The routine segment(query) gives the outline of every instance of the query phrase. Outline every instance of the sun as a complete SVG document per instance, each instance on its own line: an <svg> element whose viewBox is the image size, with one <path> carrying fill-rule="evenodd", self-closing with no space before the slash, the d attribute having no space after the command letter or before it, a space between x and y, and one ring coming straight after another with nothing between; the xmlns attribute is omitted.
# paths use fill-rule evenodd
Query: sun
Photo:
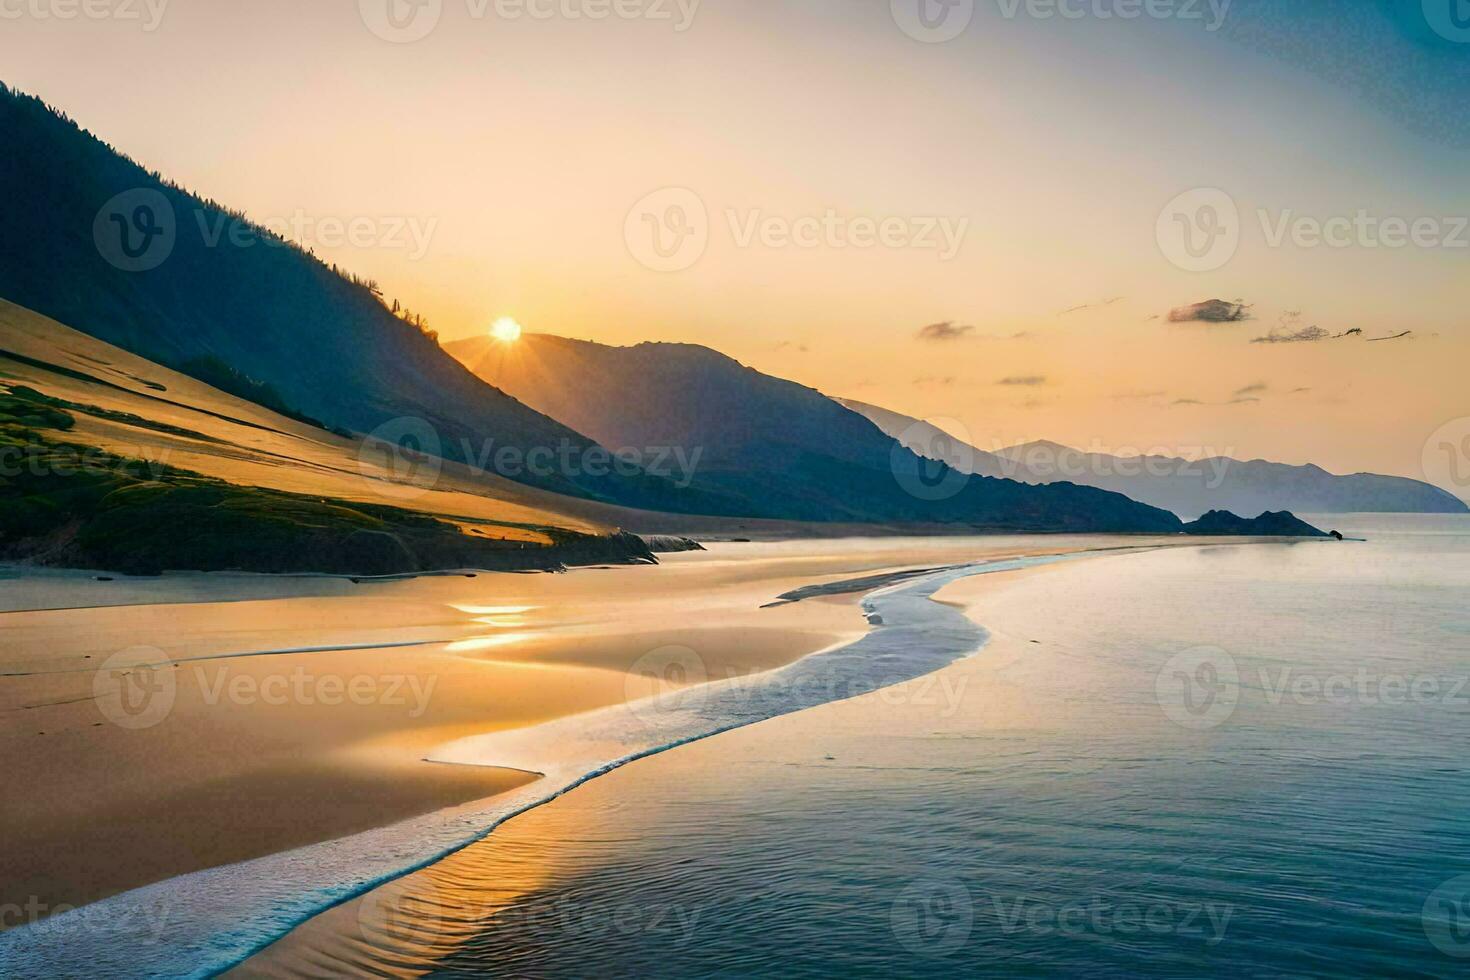
<svg viewBox="0 0 1470 980"><path fill-rule="evenodd" d="M509 343L516 341L522 336L523 330L522 326L512 317L501 317L495 321L490 330L491 337L500 342Z"/></svg>

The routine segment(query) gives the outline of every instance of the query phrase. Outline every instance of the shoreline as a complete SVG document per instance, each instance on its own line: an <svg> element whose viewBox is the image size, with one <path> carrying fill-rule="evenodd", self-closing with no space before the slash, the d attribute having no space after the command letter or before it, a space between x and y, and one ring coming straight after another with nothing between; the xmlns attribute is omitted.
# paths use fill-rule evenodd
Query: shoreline
<svg viewBox="0 0 1470 980"><path fill-rule="evenodd" d="M865 567L882 567L885 559L893 556L882 556L875 562L870 559L863 561L855 561L849 557L839 556L835 559L831 556L820 556L830 567L840 567L861 570ZM1180 541L1168 539L1159 539L1155 544L1144 546L1129 541L1121 546L1130 549L1177 546L1197 546L1212 543L1207 541L1196 540ZM1009 548L1009 553L1016 554L1029 554L1033 556L1032 560L1037 559L1044 560L1049 556L1045 554L1037 555L1037 541L1033 538L1028 538L1021 541L1013 541L1013 547ZM509 792L501 791L498 795L488 798L492 800L504 800L508 797L520 797L522 789L532 795L542 795L538 793L541 781L539 780L529 784L521 784L520 789L511 788ZM1086 541L1076 542L1091 547L1085 547L1075 557L1086 557L1107 554L1110 550L1116 553L1116 548L1098 548L1099 542L1090 538ZM511 763L515 760L500 760L499 764L495 762L491 771L502 773L519 768L529 771L540 771L537 767L525 766L517 766ZM720 556L716 555L713 562L701 556L694 561L701 563L706 572L713 568L717 568L730 563L720 561ZM834 601L830 596L811 603L798 604L807 609L820 609L824 606L830 606ZM797 565L817 560L813 556L803 555L786 556L785 561ZM808 650L804 653L798 654L794 661L789 660L784 662L784 666L776 666L775 670L787 669L795 663L799 663L805 658L809 657L812 651ZM804 580L809 588L813 578L806 571L782 570L789 576L794 574L800 576L800 580ZM443 815L474 808L477 803L469 803L465 806L455 807L448 811L436 810L436 814ZM673 746L666 744L654 748L650 751L636 754L633 758L640 758L648 754L655 754ZM141 890L148 893L178 880L178 878L171 878L165 881L160 882L158 886L151 886ZM481 830L475 839L479 839L488 834L506 818L502 818L487 828ZM392 880L402 876L404 872L400 869L386 875L379 882ZM604 767L599 770L578 780L574 785L579 785L587 779L593 778L608 770ZM267 857L255 859L257 861L269 861L274 858L282 858L282 853L273 853ZM98 913L106 913L102 907L95 907L90 917L95 921L98 917ZM698 737L703 738L721 731L728 730L728 728L718 728L720 729L705 732ZM769 671L773 665L768 665L766 669L752 676L764 677L769 675ZM509 731L524 731L524 726L510 725L505 727ZM336 841L312 846L329 848L334 844L342 844L344 841ZM351 896L334 895L332 900L337 903ZM377 827L374 831L368 831L369 835L387 830L392 828ZM628 758L615 760L616 765L621 765L631 760ZM199 871L188 877L213 874L210 872ZM280 900L288 896L281 894L277 894L271 897L275 900ZM216 868L214 873L227 872L229 868ZM1242 542L1232 539L1221 543L1237 544ZM554 794L558 796L567 791L571 787L567 787ZM736 567L741 567L744 560L742 559L735 562ZM435 814L426 814L425 818L417 818L421 820L432 818ZM740 727L751 722L746 721L731 727ZM985 550L973 548L977 541L973 540L969 543L973 546L971 550ZM1007 549L1002 547L997 550L1001 553L1007 553ZM1055 556L1057 551L1050 548L1050 555ZM325 895L320 888L314 894ZM436 739L436 744L444 744L442 739ZM766 592L767 597L780 593ZM140 897L137 892L128 894L135 897ZM743 614L748 616L751 611L747 609ZM50 920L55 928L54 923L63 920ZM369 754L375 753L378 749L373 749ZM546 722L542 724L555 724L555 722ZM872 632L863 636L873 636ZM474 818L466 816L466 821ZM900 585L892 588L901 588L904 586ZM42 928L42 932L51 931ZM464 847L463 842L457 847ZM1023 545L1015 548L1015 544ZM996 542L986 542L992 545ZM1045 552L1049 549L1039 549ZM541 580L546 577L536 577ZM435 766L436 771L441 767ZM484 802L483 797L479 802ZM284 890L289 892L289 887ZM893 568L892 563L888 567ZM514 812L522 812L520 809ZM484 772L483 768L478 771ZM166 887L161 890L167 891ZM421 754L419 758L424 758ZM43 922L43 926L47 924Z"/></svg>

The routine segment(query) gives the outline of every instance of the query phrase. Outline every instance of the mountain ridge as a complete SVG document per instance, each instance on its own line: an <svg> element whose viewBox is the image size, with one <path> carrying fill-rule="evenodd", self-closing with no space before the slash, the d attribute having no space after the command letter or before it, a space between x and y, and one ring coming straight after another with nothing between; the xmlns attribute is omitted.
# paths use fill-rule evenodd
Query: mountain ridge
<svg viewBox="0 0 1470 980"><path fill-rule="evenodd" d="M846 406L860 412L921 455L933 454L958 468L1042 483L1062 479L1118 492L1193 519L1215 509L1249 514L1283 510L1299 513L1396 512L1419 513L1470 513L1470 506L1448 492L1419 480L1369 473L1337 475L1316 464L1290 465L1262 459L1241 460L1226 456L1213 456L1195 460L1156 454L1129 456L1084 452L1050 440L1035 440L990 452L968 445L929 423L854 399L840 399ZM1140 466L1154 472L1138 473Z"/></svg>

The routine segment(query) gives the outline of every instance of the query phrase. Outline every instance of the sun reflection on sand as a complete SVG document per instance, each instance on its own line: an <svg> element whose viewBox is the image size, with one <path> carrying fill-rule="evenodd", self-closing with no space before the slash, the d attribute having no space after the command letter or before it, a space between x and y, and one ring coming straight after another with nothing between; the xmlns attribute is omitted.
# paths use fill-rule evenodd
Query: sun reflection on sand
<svg viewBox="0 0 1470 980"><path fill-rule="evenodd" d="M535 634L527 633L506 633L493 636L474 637L452 642L446 645L446 651L453 653L470 652L503 647L526 641L533 638Z"/></svg>
<svg viewBox="0 0 1470 980"><path fill-rule="evenodd" d="M486 606L456 603L451 603L450 607L460 612L478 616L507 616L523 614L535 610L540 607L527 605L523 606Z"/></svg>

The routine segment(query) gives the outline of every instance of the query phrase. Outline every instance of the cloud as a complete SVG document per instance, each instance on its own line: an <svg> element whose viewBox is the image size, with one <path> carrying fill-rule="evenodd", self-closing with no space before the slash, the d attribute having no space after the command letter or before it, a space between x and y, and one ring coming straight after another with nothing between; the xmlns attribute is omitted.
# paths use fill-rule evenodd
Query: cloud
<svg viewBox="0 0 1470 980"><path fill-rule="evenodd" d="M1335 334L1319 326L1312 326L1289 329L1278 327L1265 336L1255 338L1250 342L1271 344L1288 343L1313 343L1322 341L1361 337L1363 333L1362 329L1355 328ZM1398 339L1398 337L1374 338L1380 340Z"/></svg>
<svg viewBox="0 0 1470 980"><path fill-rule="evenodd" d="M1048 379L1045 376L1034 375L1030 376L1010 376L999 380L995 383L1000 386L1011 386L1032 387L1045 385Z"/></svg>
<svg viewBox="0 0 1470 980"><path fill-rule="evenodd" d="M1235 391L1234 394L1237 398L1243 396L1264 394L1269 391L1269 386L1265 383L1255 383L1241 388Z"/></svg>
<svg viewBox="0 0 1470 980"><path fill-rule="evenodd" d="M1257 343L1277 344L1284 343L1311 343L1334 338L1331 332L1315 325L1287 331L1274 328L1270 334L1255 338L1250 342Z"/></svg>
<svg viewBox="0 0 1470 980"><path fill-rule="evenodd" d="M1215 324L1240 322L1251 319L1250 306L1240 302L1233 303L1217 299L1213 299L1170 310L1168 316L1169 322L1174 323L1198 322Z"/></svg>
<svg viewBox="0 0 1470 980"><path fill-rule="evenodd" d="M808 353L809 349L807 345L791 341L782 341L775 345L775 351L789 350L793 350L799 353Z"/></svg>
<svg viewBox="0 0 1470 980"><path fill-rule="evenodd" d="M958 325L951 321L943 321L924 326L917 332L917 339L930 342L940 342L957 340L965 337L973 332L974 327L970 325Z"/></svg>
<svg viewBox="0 0 1470 980"><path fill-rule="evenodd" d="M1294 395L1308 393L1314 390L1310 387L1298 387L1293 389L1289 394Z"/></svg>
<svg viewBox="0 0 1470 980"><path fill-rule="evenodd" d="M914 379L912 383L916 386L926 387L929 386L950 386L956 383L956 378L953 376L940 376L926 375Z"/></svg>
<svg viewBox="0 0 1470 980"><path fill-rule="evenodd" d="M1407 338L1413 334L1413 330L1408 330L1396 335L1372 338L1368 338L1368 342L1376 342L1397 340Z"/></svg>
<svg viewBox="0 0 1470 980"><path fill-rule="evenodd" d="M1079 305L1062 311L1056 316L1065 316L1072 313L1088 310L1104 308L1115 304L1121 301L1124 297L1116 296L1092 303Z"/></svg>
<svg viewBox="0 0 1470 980"><path fill-rule="evenodd" d="M1255 396L1237 396L1222 402L1210 402L1194 398L1180 398L1170 404L1174 406L1229 406L1259 403L1262 399Z"/></svg>

